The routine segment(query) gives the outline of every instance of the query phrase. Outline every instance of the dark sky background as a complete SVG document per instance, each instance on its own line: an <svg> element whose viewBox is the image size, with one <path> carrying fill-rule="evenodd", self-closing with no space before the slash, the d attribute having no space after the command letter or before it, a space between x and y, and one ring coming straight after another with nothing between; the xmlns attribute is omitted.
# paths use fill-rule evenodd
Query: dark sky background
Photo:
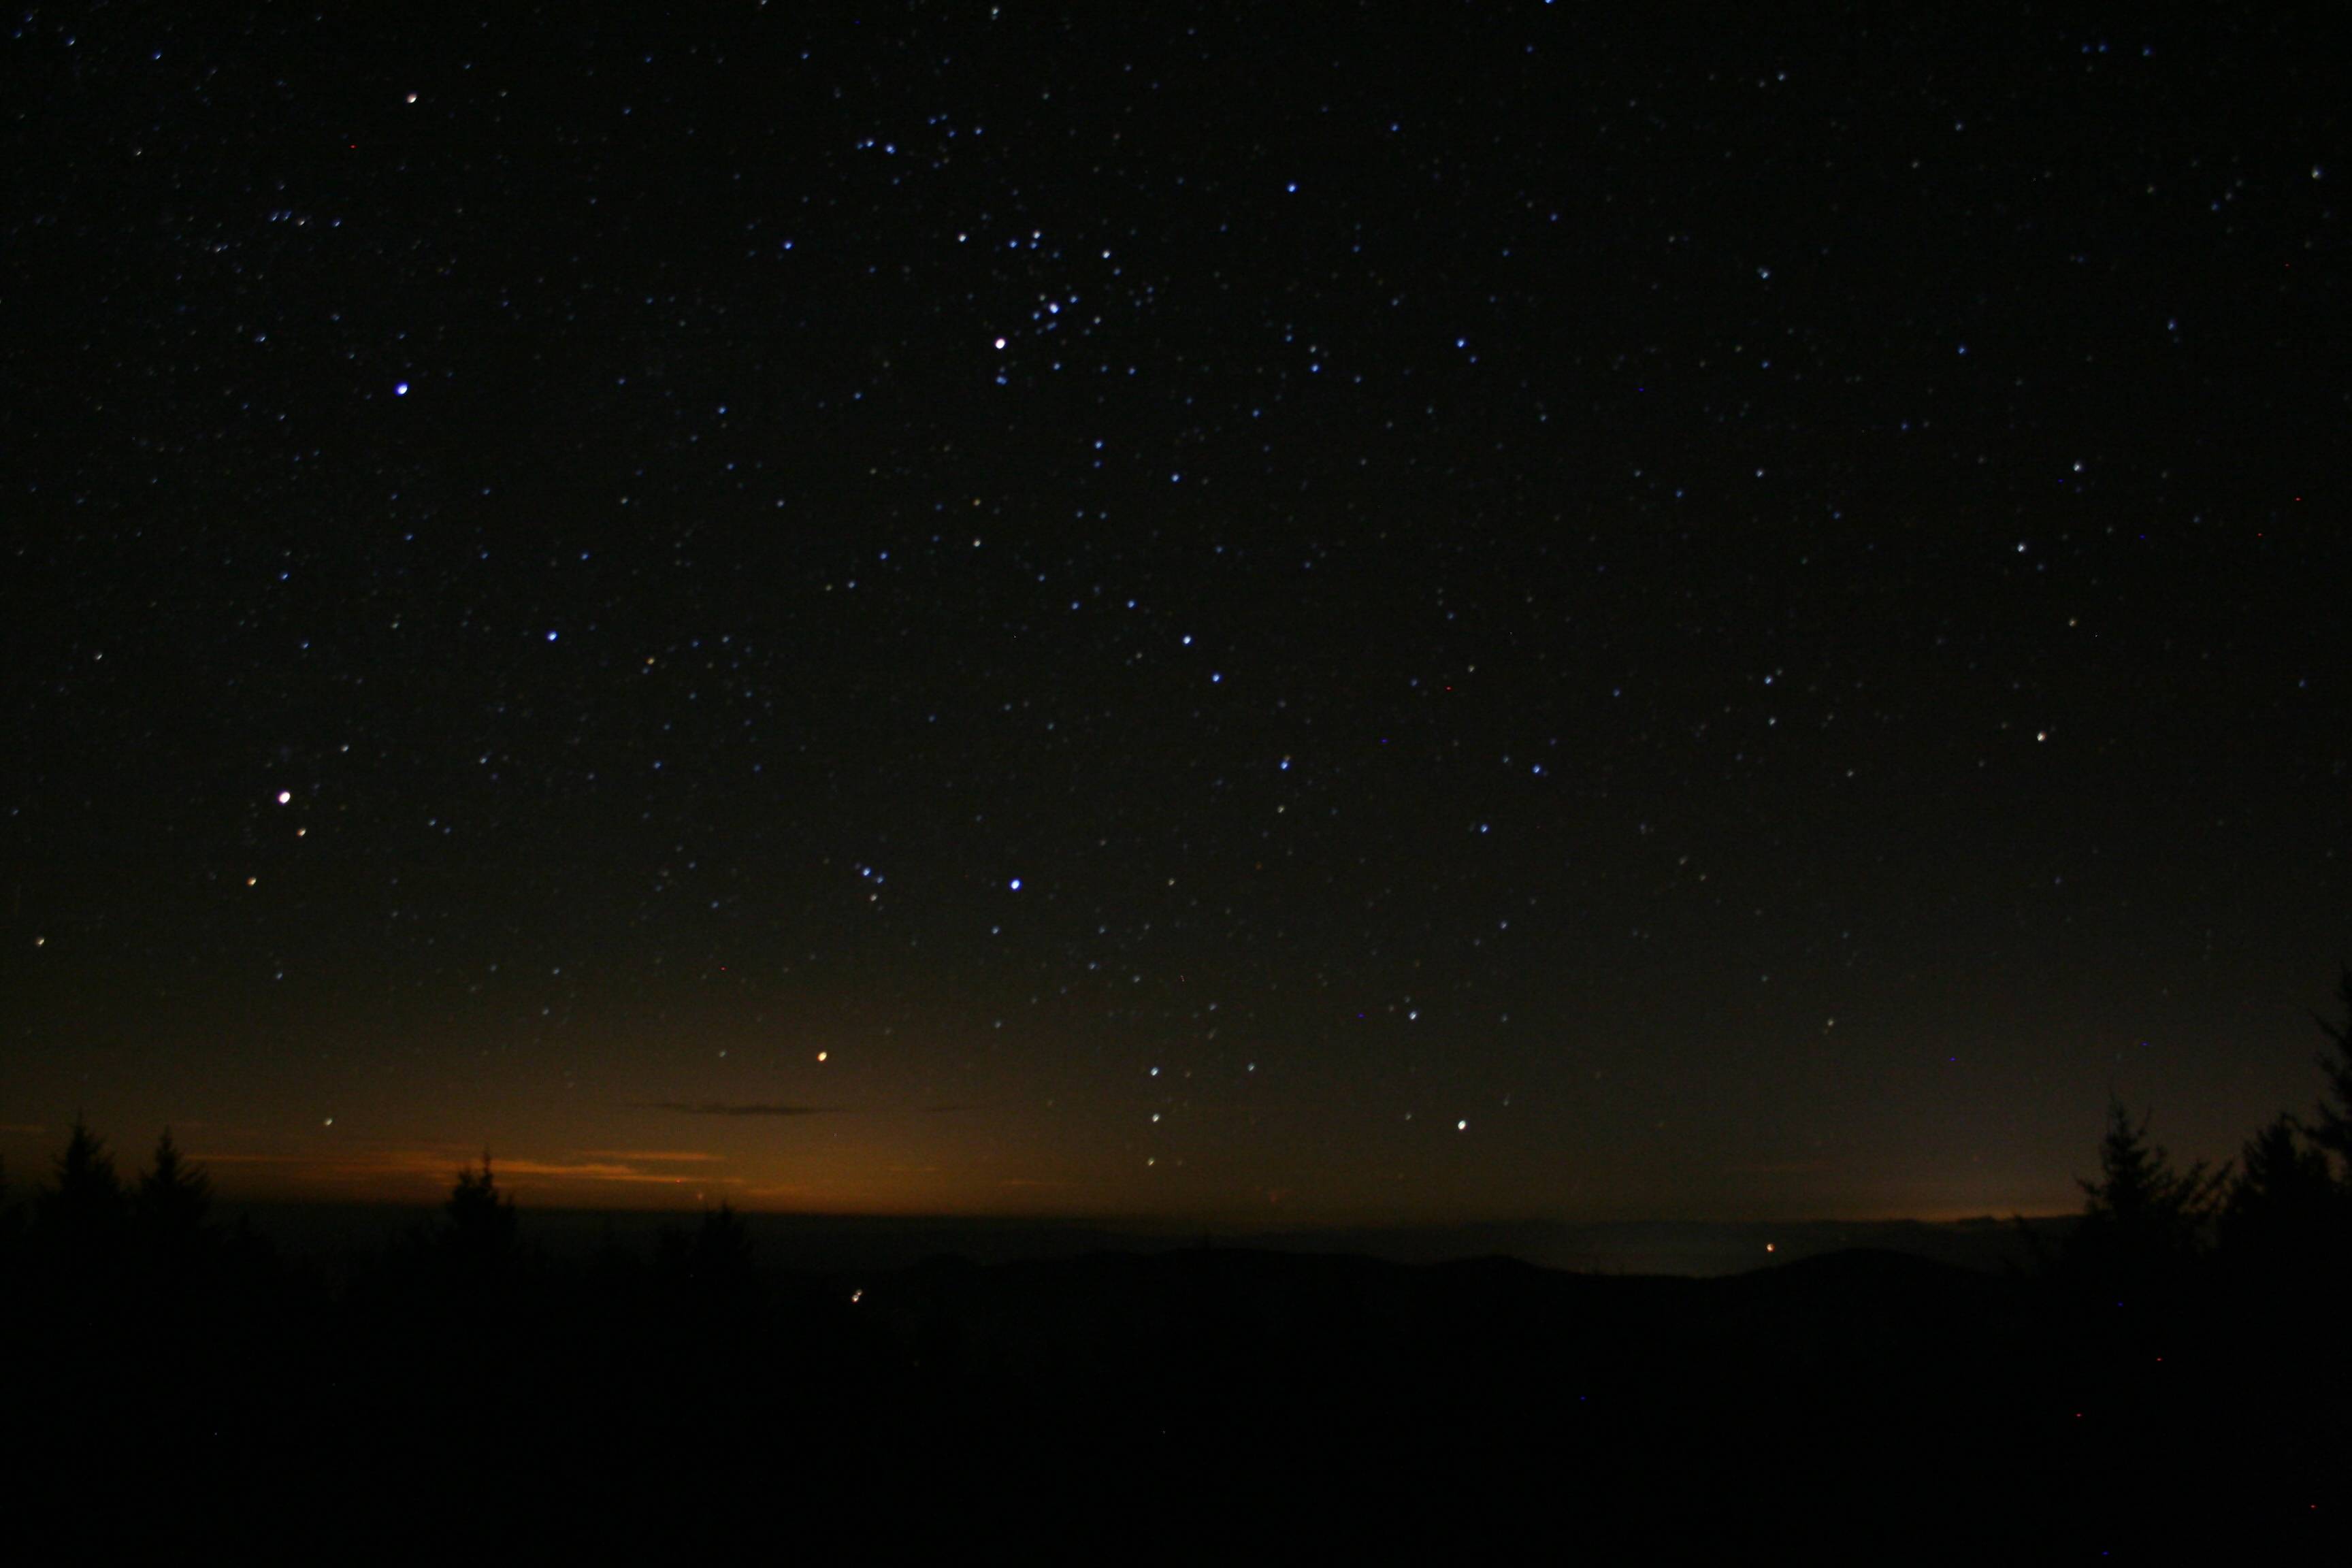
<svg viewBox="0 0 2352 1568"><path fill-rule="evenodd" d="M2225 1155L2263 1118L2315 1096L2315 1028L2349 935L2344 37L2266 8L1811 7L1679 19L1629 6L808 6L731 2L681 8L38 6L17 13L0 58L4 501L0 1151L21 1184L79 1110L134 1158L167 1121L228 1192L428 1198L485 1143L527 1202L1277 1220L1936 1215L2071 1207L2113 1089L2179 1153Z"/></svg>

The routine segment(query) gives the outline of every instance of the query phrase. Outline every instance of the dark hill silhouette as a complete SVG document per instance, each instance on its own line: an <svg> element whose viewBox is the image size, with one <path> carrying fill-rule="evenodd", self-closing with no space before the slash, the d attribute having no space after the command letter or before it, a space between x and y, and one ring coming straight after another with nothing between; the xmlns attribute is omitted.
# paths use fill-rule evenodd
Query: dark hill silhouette
<svg viewBox="0 0 2352 1568"><path fill-rule="evenodd" d="M71 1541L75 1557L227 1549L243 1560L331 1552L340 1561L705 1555L724 1549L927 1562L970 1556L1285 1560L1590 1556L1613 1561L1765 1552L1824 1558L2129 1560L2215 1531L2294 1546L2343 1475L2336 1373L2252 1334L2273 1299L2190 1269L2167 1277L2188 1295L2119 1332L2084 1253L2043 1274L1971 1271L1893 1250L1849 1249L1717 1279L1580 1274L1496 1256L1431 1264L1210 1245L981 1264L952 1258L835 1273L763 1253L759 1229L725 1208L635 1248L613 1235L576 1258L541 1252L487 1164L458 1176L448 1208L324 1275L207 1218L200 1172L163 1143L141 1222L85 1128L26 1228L0 1228L0 1325L12 1363L0 1463L19 1500L12 1541Z"/></svg>

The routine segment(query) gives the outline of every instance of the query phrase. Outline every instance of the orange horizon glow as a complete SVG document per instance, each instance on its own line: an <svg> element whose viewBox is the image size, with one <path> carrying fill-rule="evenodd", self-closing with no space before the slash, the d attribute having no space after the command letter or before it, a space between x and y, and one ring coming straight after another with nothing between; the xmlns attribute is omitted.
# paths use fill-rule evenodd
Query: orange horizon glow
<svg viewBox="0 0 2352 1568"><path fill-rule="evenodd" d="M1039 1201L1073 1184L1004 1177L988 1190L909 1192L889 1184L782 1183L700 1167L726 1164L726 1156L705 1151L583 1151L576 1159L499 1155L492 1149L488 1162L500 1189L525 1209L692 1213L726 1204L744 1214L856 1218L996 1218L1180 1230L1209 1224L1228 1231L1318 1228L1416 1228L1511 1225L1696 1224L1700 1225L1942 1224L2063 1217L2075 1211L2038 1205L1946 1205L1911 1210L1887 1207L1775 1215L1542 1214L1498 1213L1444 1218L1427 1214L1367 1210L1359 1205L1303 1206L1281 1203L1137 1208ZM426 1210L444 1203L459 1170L482 1163L483 1152L451 1143L374 1151L339 1157L185 1150L189 1161L210 1175L216 1198L231 1204L338 1204Z"/></svg>
<svg viewBox="0 0 2352 1568"><path fill-rule="evenodd" d="M1664 1178L1693 1173L1635 1162L1563 1171L1549 1191L1485 1181L1467 1164L1376 1194L1341 1178L1319 1152L1298 1146L1270 1155L1229 1144L1211 1117L1200 1115L1191 1158L1151 1164L1097 1121L1063 1137L1020 1136L995 1118L897 1110L647 1121L646 1105L584 1106L510 1142L491 1130L524 1107L477 1107L486 1127L468 1137L447 1136L437 1116L373 1114L365 1127L325 1117L301 1130L190 1118L170 1122L184 1155L210 1174L217 1196L229 1203L338 1204L428 1209L444 1202L459 1171L488 1158L499 1187L525 1209L692 1212L726 1204L745 1214L1026 1220L1235 1232L1314 1228L1406 1229L1487 1225L1943 1223L2074 1213L2065 1184L2023 1168L1972 1173L1973 1181L1885 1170L1864 1155L1719 1166L1698 1189ZM18 1199L47 1179L67 1125L11 1122L0 1128L10 1192ZM121 1129L160 1126L152 1105L107 1107L89 1117L127 1182L146 1163L152 1145Z"/></svg>

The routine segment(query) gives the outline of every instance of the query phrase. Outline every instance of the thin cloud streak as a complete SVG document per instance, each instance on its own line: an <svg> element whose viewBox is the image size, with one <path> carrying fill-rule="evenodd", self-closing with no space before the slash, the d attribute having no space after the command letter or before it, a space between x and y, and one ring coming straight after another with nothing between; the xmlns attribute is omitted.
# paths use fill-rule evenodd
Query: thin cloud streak
<svg viewBox="0 0 2352 1568"><path fill-rule="evenodd" d="M795 1117L835 1113L835 1108L774 1103L696 1102L656 1102L652 1108L690 1115L729 1117Z"/></svg>
<svg viewBox="0 0 2352 1568"><path fill-rule="evenodd" d="M580 1152L585 1158L633 1163L719 1163L724 1157L715 1152L687 1151L631 1150L608 1150L592 1149Z"/></svg>
<svg viewBox="0 0 2352 1568"><path fill-rule="evenodd" d="M327 1154L252 1152L196 1152L190 1157L199 1166L283 1171L315 1183L342 1184L408 1178L445 1183L466 1160L457 1151L395 1148ZM697 1173L692 1175L641 1170L625 1160L591 1155L584 1160L494 1158L490 1165L497 1177L662 1186L740 1184L740 1178Z"/></svg>

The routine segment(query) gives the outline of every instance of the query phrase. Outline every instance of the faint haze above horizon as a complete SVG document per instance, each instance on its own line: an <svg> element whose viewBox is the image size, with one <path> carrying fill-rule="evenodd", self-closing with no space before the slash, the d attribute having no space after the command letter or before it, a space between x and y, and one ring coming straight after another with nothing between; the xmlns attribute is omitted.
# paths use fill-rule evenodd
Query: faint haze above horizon
<svg viewBox="0 0 2352 1568"><path fill-rule="evenodd" d="M1726 1205L1709 1214L1671 1213L1593 1205L1559 1210L1498 1205L1486 1212L1390 1203L1370 1207L1304 1200L1299 1190L1268 1189L1254 1203L1225 1207L1123 1207L1046 1183L1007 1180L994 1192L955 1194L919 1180L937 1172L883 1167L904 1184L879 1191L765 1183L745 1169L757 1163L706 1149L596 1148L516 1153L452 1143L318 1153L243 1152L201 1123L171 1129L184 1155L206 1172L222 1201L234 1205L359 1205L428 1211L446 1201L456 1173L488 1158L500 1187L529 1212L635 1212L653 1215L690 1214L726 1204L745 1214L826 1220L940 1220L1140 1227L1143 1232L1187 1235L1202 1226L1255 1235L1304 1226L1316 1229L1588 1226L1662 1223L1957 1223L1989 1216L2070 1215L2080 1210L2080 1189L2071 1184L2039 1202L1802 1208L1766 1212L1742 1199L1744 1172L1728 1172ZM44 1180L70 1128L0 1123L0 1152L16 1196ZM143 1152L94 1127L126 1175L144 1163Z"/></svg>

